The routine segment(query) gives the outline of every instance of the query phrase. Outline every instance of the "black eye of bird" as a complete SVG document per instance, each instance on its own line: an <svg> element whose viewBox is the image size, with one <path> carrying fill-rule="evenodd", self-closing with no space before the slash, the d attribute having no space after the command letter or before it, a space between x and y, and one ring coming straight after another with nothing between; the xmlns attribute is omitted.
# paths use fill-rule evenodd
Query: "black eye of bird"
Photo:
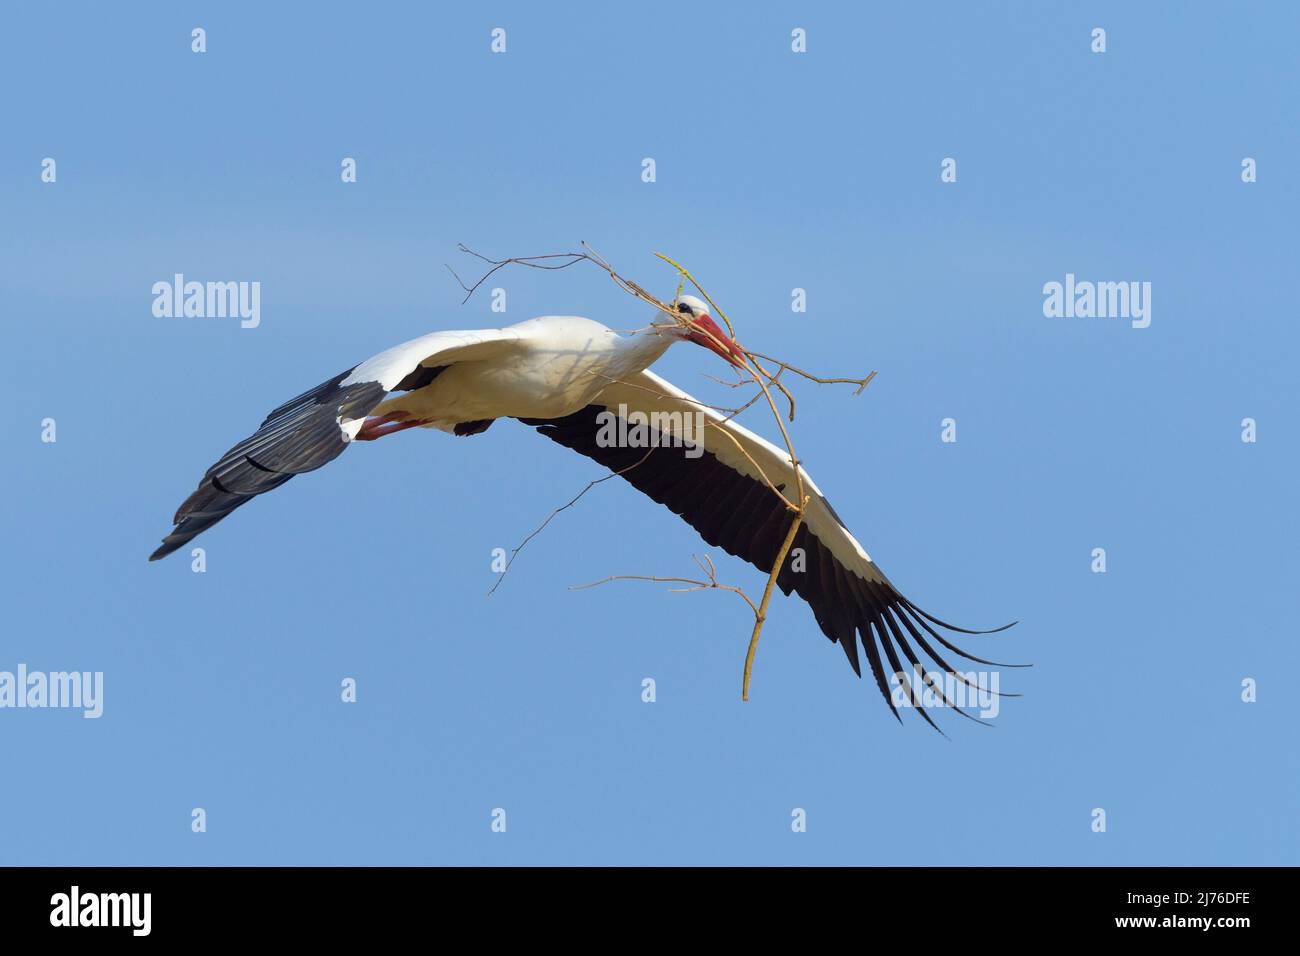
<svg viewBox="0 0 1300 956"><path fill-rule="evenodd" d="M687 315L694 315L693 310L691 306L681 301L677 306L678 311Z"/></svg>

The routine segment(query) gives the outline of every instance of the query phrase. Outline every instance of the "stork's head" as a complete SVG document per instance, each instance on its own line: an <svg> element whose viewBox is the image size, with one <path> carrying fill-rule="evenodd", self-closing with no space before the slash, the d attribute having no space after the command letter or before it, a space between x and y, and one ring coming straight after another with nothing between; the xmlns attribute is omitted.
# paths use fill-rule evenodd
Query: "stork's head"
<svg viewBox="0 0 1300 956"><path fill-rule="evenodd" d="M679 313L695 327L682 329L684 339L707 348L738 368L745 368L745 356L737 343L726 334L709 315L707 303L691 295L680 295L676 301L676 306Z"/></svg>

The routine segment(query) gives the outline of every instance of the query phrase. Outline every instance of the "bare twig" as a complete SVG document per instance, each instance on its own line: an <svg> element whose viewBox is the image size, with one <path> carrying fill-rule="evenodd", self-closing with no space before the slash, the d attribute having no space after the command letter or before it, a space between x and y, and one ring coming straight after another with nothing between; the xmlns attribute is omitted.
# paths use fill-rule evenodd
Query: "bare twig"
<svg viewBox="0 0 1300 956"><path fill-rule="evenodd" d="M479 253L461 243L457 245L461 251L489 263L493 266L471 286L467 286L451 266L447 263L446 267L466 293L462 303L468 302L474 293L491 275L508 265L513 264L554 271L564 269L588 258L584 253L562 253L528 257L515 257L499 260L494 260ZM567 259L564 263L555 265L547 264L546 260Z"/></svg>
<svg viewBox="0 0 1300 956"><path fill-rule="evenodd" d="M691 586L683 588L669 588L670 592L681 593L712 589L728 591L736 594L746 602L757 617L760 613L760 609L742 589L736 586L719 583L716 576L716 571L711 558L707 555L694 557L707 576L707 580L680 577L633 575L612 575L598 581L587 584L571 586L569 590L584 590L594 588L610 582L622 580L634 580L665 583L679 583Z"/></svg>
<svg viewBox="0 0 1300 956"><path fill-rule="evenodd" d="M773 562L760 604L755 613L756 618L746 655L742 683L742 700L747 701L754 657L766 618L766 611L783 564L804 519L809 498L805 493L803 474L789 434L773 399L769 385L777 387L789 400L791 421L794 416L794 398L779 380L780 373L770 374L747 350L745 366L761 390L773 414L789 455L789 461L795 480L795 504L764 476L769 487L794 514L789 530ZM690 281L710 305L723 319L734 339L734 329L730 320L700 283L682 266L663 254L656 253L657 256L675 267L682 279ZM746 451L746 456L763 475L763 471Z"/></svg>
<svg viewBox="0 0 1300 956"><path fill-rule="evenodd" d="M874 370L863 379L846 377L824 378L816 376L779 359L751 350L747 350L751 356L777 363L781 371L788 370L797 374L817 384L855 384L859 386L853 395L859 395L877 374Z"/></svg>
<svg viewBox="0 0 1300 956"><path fill-rule="evenodd" d="M760 604L755 611L755 623L747 650L744 667L742 685L742 700L747 701L753 663L772 594L781 569L797 535L798 530L802 522L809 498L805 496L790 526L785 539L773 562L773 567L766 584Z"/></svg>
<svg viewBox="0 0 1300 956"><path fill-rule="evenodd" d="M660 252L654 254L677 271L678 280L673 302L667 304L635 282L621 275L585 241L581 251L538 256L492 259L461 245L459 249L489 264L491 268L470 287L448 266L466 294L465 301L495 272L512 264L555 271L586 261L604 270L619 288L656 309L672 323L701 334L724 351L739 350L745 357L743 370L749 377L731 388L753 381L760 391L738 409L729 410L694 402L699 406L727 415L723 420L706 422L732 441L770 491L775 494L792 516L786 535L774 559L760 602L756 602L738 586L719 584L712 559L695 557L707 579L663 576L616 575L573 589L584 589L617 580L636 580L682 584L688 587L669 589L678 593L712 589L732 591L745 600L756 617L745 657L742 684L742 699L747 701L754 660L776 582L805 518L810 496L806 493L804 476L789 433L773 396L773 389L783 396L788 406L788 421L795 420L795 398L781 378L787 370L817 384L856 384L859 395L877 374L873 371L864 378L825 378L814 375L784 361L737 345L732 321L686 267ZM789 497L770 477L734 434L722 426L762 398L766 400L783 439L794 481L793 497ZM676 304L687 282L695 288L725 325L732 341L724 342L676 309ZM574 499L557 509L514 550L506 567L507 571L522 548L548 525L557 513L571 507L595 485L637 467L655 450L654 446L641 459L626 468L590 482ZM770 371L760 360L775 364L775 371ZM490 592L494 592L504 578L505 570Z"/></svg>
<svg viewBox="0 0 1300 956"><path fill-rule="evenodd" d="M738 451L745 457L758 473L760 478L767 486L786 506L790 511L798 511L798 507L788 498L782 492L775 484L762 467L731 432L721 427L717 422L706 422L706 427L712 427L732 442Z"/></svg>
<svg viewBox="0 0 1300 956"><path fill-rule="evenodd" d="M492 595L500 585L518 555L527 544L544 530L559 513L573 506L589 491L597 485L613 478L620 476L642 464L656 449L652 447L637 461L627 467L591 481L575 496L565 504L553 510L541 524L532 532L513 550L505 568L500 573L497 580L489 591L488 596Z"/></svg>

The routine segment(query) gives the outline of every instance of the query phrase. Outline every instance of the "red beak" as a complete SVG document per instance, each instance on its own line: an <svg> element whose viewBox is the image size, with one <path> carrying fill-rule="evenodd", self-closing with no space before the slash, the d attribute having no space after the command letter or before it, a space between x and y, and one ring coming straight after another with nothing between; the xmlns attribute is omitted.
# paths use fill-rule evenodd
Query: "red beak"
<svg viewBox="0 0 1300 956"><path fill-rule="evenodd" d="M736 342L727 336L708 314L700 314L691 320L698 329L692 329L686 337L687 340L707 348L737 368L746 369L745 354Z"/></svg>

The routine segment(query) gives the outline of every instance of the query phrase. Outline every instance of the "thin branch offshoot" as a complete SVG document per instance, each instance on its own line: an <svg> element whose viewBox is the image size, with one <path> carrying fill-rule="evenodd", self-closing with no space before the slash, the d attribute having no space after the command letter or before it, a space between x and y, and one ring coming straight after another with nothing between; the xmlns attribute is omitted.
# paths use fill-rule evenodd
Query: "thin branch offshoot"
<svg viewBox="0 0 1300 956"><path fill-rule="evenodd" d="M723 590L735 593L747 603L755 618L744 662L741 699L747 701L756 652L778 577L805 517L810 497L805 491L804 476L785 422L795 418L795 398L781 378L787 371L816 384L857 384L854 394L860 394L875 377L875 370L862 378L817 376L782 360L737 345L732 320L697 279L684 266L660 252L654 255L676 271L676 291L672 302L664 302L637 283L621 275L585 241L579 251L533 256L492 259L461 244L459 250L491 266L473 285L467 285L450 265L446 266L465 293L465 303L495 273L511 264L556 272L585 261L603 270L620 289L655 309L665 320L703 335L719 347L735 346L746 356L741 381L729 387L754 383L760 391L738 409L724 409L728 421L764 398L780 431L794 475L793 496L786 496L729 432L714 422L707 423L731 440L757 471L767 488L779 498L791 516L790 526L774 560L760 600L755 602L741 587L718 583L715 565L707 555L694 559L706 576L702 579L666 576L616 575L573 589L580 590L619 580L636 580L687 585L669 590L680 593L704 590ZM714 316L722 319L733 341L726 344L677 309L677 301L688 282L710 306ZM489 594L494 593L523 547L544 529L558 513L575 505L593 486L638 467L654 450L653 446L644 457L626 468L591 482L571 500L553 511L514 551ZM772 391L779 391L789 409L784 419ZM763 362L776 366L772 372Z"/></svg>
<svg viewBox="0 0 1300 956"><path fill-rule="evenodd" d="M568 502L552 511L542 523L527 536L523 540L517 547L513 549L504 569L500 572L497 580L489 591L489 597L498 589L520 552L531 540L537 536L563 511L572 507L595 486L627 472L643 463L655 449L651 448L639 460L628 467L593 480Z"/></svg>

